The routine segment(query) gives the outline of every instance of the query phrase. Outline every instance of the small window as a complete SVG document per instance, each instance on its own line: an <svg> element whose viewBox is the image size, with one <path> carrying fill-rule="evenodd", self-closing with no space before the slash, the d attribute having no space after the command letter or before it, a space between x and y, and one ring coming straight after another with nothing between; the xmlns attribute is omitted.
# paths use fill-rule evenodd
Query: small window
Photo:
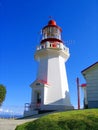
<svg viewBox="0 0 98 130"><path fill-rule="evenodd" d="M42 46L42 50L44 47L45 46Z"/></svg>
<svg viewBox="0 0 98 130"><path fill-rule="evenodd" d="M40 83L36 83L37 86L41 84Z"/></svg>

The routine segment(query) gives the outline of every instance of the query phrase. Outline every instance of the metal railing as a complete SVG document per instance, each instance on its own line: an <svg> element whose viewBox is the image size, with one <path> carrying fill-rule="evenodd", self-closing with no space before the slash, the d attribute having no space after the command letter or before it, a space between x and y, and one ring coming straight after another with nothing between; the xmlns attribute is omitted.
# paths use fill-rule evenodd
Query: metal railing
<svg viewBox="0 0 98 130"><path fill-rule="evenodd" d="M30 111L40 109L41 105L40 103L25 103L24 111Z"/></svg>
<svg viewBox="0 0 98 130"><path fill-rule="evenodd" d="M69 52L69 47L68 49L65 45L61 44L50 43L48 42L49 43L37 46L37 50L39 50L47 48L47 49L50 48L59 49L63 50L67 52Z"/></svg>

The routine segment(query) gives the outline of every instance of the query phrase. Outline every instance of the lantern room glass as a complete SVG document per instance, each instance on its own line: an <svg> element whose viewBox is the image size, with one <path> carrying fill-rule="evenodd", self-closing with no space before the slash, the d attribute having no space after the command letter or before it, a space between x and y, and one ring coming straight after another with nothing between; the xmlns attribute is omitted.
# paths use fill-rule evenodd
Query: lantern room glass
<svg viewBox="0 0 98 130"><path fill-rule="evenodd" d="M55 38L61 40L61 32L59 28L55 27L48 27L44 29L43 28L42 34L42 38L43 40L49 38Z"/></svg>

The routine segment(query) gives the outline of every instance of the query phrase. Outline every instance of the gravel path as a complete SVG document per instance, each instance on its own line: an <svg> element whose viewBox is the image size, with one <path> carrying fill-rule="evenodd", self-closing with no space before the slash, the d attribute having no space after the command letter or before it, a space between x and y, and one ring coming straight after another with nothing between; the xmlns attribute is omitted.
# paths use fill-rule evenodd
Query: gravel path
<svg viewBox="0 0 98 130"><path fill-rule="evenodd" d="M35 117L34 119L32 118L30 119L17 119L19 120L11 119L0 119L0 130L15 130L16 126L23 123L37 119Z"/></svg>
<svg viewBox="0 0 98 130"><path fill-rule="evenodd" d="M24 124L23 123L35 120L45 115L51 114L52 112L48 113L36 115L25 119L15 119L17 120L13 119L0 119L0 130L15 130L16 126L20 124Z"/></svg>

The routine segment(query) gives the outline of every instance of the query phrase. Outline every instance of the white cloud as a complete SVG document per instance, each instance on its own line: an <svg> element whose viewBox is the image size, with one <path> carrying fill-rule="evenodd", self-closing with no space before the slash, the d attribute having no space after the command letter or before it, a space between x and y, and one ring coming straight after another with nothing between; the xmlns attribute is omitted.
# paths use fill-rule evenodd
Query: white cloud
<svg viewBox="0 0 98 130"><path fill-rule="evenodd" d="M0 108L0 114L9 114L13 115L11 114L16 115L22 115L23 113L23 111L19 110L21 111L12 109L4 108Z"/></svg>
<svg viewBox="0 0 98 130"><path fill-rule="evenodd" d="M0 112L4 111L2 110L4 109L0 108Z"/></svg>
<svg viewBox="0 0 98 130"><path fill-rule="evenodd" d="M8 113L13 112L11 110L0 108L0 112L3 113Z"/></svg>

